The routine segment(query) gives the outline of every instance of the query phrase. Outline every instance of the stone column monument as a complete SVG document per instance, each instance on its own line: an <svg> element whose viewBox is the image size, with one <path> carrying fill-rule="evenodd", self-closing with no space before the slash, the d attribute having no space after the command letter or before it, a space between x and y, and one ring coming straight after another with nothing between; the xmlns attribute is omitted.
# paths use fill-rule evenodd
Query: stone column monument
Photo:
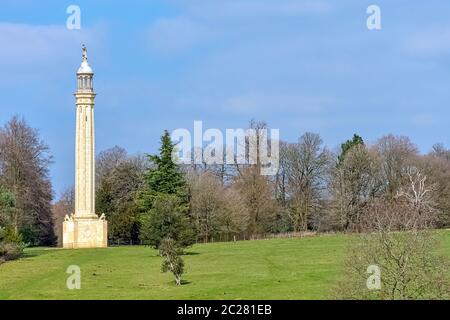
<svg viewBox="0 0 450 320"><path fill-rule="evenodd" d="M75 180L75 212L70 216L66 216L63 223L63 248L86 248L107 247L107 222L103 213L99 219L95 212L95 142L94 119L94 100L96 95L93 90L93 77L94 73L88 63L87 52L86 48L83 44L82 51L82 62L77 74L77 92L74 94L76 98L76 157Z"/></svg>

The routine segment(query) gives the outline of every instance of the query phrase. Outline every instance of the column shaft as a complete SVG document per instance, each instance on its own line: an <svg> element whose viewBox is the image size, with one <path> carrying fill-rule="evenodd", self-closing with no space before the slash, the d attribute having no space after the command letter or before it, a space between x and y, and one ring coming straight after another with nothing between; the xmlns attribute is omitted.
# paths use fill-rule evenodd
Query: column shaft
<svg viewBox="0 0 450 320"><path fill-rule="evenodd" d="M95 94L87 93L76 93L77 103L76 146L76 164L75 187L75 216L84 217L95 216L95 142L94 119L94 100Z"/></svg>

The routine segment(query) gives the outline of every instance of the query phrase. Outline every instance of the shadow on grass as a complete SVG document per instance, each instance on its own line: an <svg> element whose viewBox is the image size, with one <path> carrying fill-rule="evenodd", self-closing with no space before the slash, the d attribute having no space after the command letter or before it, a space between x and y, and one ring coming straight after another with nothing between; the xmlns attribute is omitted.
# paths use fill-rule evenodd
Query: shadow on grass
<svg viewBox="0 0 450 320"><path fill-rule="evenodd" d="M188 256L193 255L198 255L201 253L195 252L186 252L182 255Z"/></svg>
<svg viewBox="0 0 450 320"><path fill-rule="evenodd" d="M184 256L191 256L200 255L200 253L196 252L185 252L181 255ZM162 258L162 256L156 253L157 254L152 254L147 256L147 257L152 258Z"/></svg>
<svg viewBox="0 0 450 320"><path fill-rule="evenodd" d="M181 280L181 286L192 284L191 283L191 281L185 280ZM175 281L174 280L172 281L167 282L168 285L175 287L181 287L179 286L177 286Z"/></svg>
<svg viewBox="0 0 450 320"><path fill-rule="evenodd" d="M51 253L51 250L39 249L35 249L31 250L25 250L24 252L19 259L27 259L39 256L42 256Z"/></svg>

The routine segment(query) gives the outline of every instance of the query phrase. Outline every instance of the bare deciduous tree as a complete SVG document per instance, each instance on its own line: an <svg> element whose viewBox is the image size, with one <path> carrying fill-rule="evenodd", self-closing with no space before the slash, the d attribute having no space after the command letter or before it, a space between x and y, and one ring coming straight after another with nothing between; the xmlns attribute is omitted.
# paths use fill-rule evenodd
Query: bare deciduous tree
<svg viewBox="0 0 450 320"><path fill-rule="evenodd" d="M358 230L360 221L365 207L372 199L376 197L381 188L380 171L380 166L378 158L363 145L357 145L347 151L345 158L332 170L331 187L333 216L339 226L345 230Z"/></svg>
<svg viewBox="0 0 450 320"><path fill-rule="evenodd" d="M432 154L422 158L420 168L427 174L428 180L434 183L433 198L434 206L437 212L437 221L439 227L450 227L450 161L445 158L447 157L438 157Z"/></svg>
<svg viewBox="0 0 450 320"><path fill-rule="evenodd" d="M364 217L363 224L366 232L352 239L352 243L348 249L344 265L344 276L336 291L337 297L347 299L439 299L448 298L450 293L450 285L447 273L449 266L447 259L435 253L438 246L438 234L428 228L433 225L433 217L421 213L408 202L395 204L376 201L366 208L367 213ZM369 266L374 266L380 270L379 278L381 286L375 289L367 287L367 282L370 275L367 270Z"/></svg>
<svg viewBox="0 0 450 320"><path fill-rule="evenodd" d="M398 188L404 184L406 178L404 169L408 166L412 165L418 156L418 151L416 146L412 143L408 137L390 135L386 135L378 140L372 148L377 154L381 163L381 178L382 178L385 195L391 198L395 198Z"/></svg>
<svg viewBox="0 0 450 320"><path fill-rule="evenodd" d="M323 142L319 135L312 133L306 133L300 137L298 143L285 146L286 150L284 152L286 170L288 183L287 182L289 215L293 223L294 231L303 230L308 230L308 222L312 213L317 213L319 209L321 197L326 186L325 181L325 175L328 169L330 162L330 154L327 149L323 147Z"/></svg>
<svg viewBox="0 0 450 320"><path fill-rule="evenodd" d="M188 180L190 191L190 205L192 214L196 222L198 235L197 235L200 240L207 242L212 238L216 237L227 238L232 235L237 235L245 231L248 224L248 215L245 204L241 196L234 188L222 185L220 181L216 176L209 172L192 173L188 176Z"/></svg>
<svg viewBox="0 0 450 320"><path fill-rule="evenodd" d="M24 234L25 240L34 244L47 245L53 244L55 240L51 210L52 190L49 174L49 166L52 161L48 147L39 137L38 131L28 126L25 120L15 116L4 127L0 128L0 183L12 192L16 198L16 208L17 212L15 224Z"/></svg>
<svg viewBox="0 0 450 320"><path fill-rule="evenodd" d="M100 186L103 178L107 176L110 172L120 164L128 159L127 151L123 148L118 146L113 146L115 147L110 148L99 153L96 160L96 187Z"/></svg>
<svg viewBox="0 0 450 320"><path fill-rule="evenodd" d="M220 181L211 174L209 173L203 173L199 174L191 174L188 181L191 195L190 205L192 214L196 222L197 227L198 237L205 242L209 241L210 237L216 234L218 227L218 219L222 206L222 192L223 192Z"/></svg>
<svg viewBox="0 0 450 320"><path fill-rule="evenodd" d="M433 157L440 158L442 159L450 162L450 150L446 149L442 143L437 143L432 146L432 150L429 154Z"/></svg>
<svg viewBox="0 0 450 320"><path fill-rule="evenodd" d="M343 298L359 299L363 298L392 299L437 299L448 298L450 294L450 282L446 271L449 267L448 260L436 254L436 250L438 246L438 235L434 228L436 220L435 211L433 207L433 195L434 185L427 183L427 176L416 168L407 167L406 174L409 178L409 184L401 187L397 197L397 201L393 201L389 198L373 200L365 209L365 213L361 220L361 225L365 233L353 239L353 243L349 248L345 264L345 276L338 289L338 295ZM367 269L371 265L376 266L381 271L380 278L381 287L371 291L366 285L368 276Z"/></svg>
<svg viewBox="0 0 450 320"><path fill-rule="evenodd" d="M138 207L136 202L137 194L142 188L144 171L147 167L148 163L146 159L140 155L134 156L127 156L125 151L121 148L115 147L101 153L98 162L100 169L100 178L97 184L96 197L96 210L98 214L105 214L109 222L108 225L109 231L108 236L111 241L123 241L127 242L134 241L138 241Z"/></svg>
<svg viewBox="0 0 450 320"><path fill-rule="evenodd" d="M274 187L267 177L261 175L258 167L254 166L241 170L240 175L235 178L235 189L243 196L247 210L249 214L249 219L248 232L250 236L260 233L269 232L278 211L278 204L274 197Z"/></svg>
<svg viewBox="0 0 450 320"><path fill-rule="evenodd" d="M75 195L74 187L66 188L62 193L59 200L53 204L52 209L54 224L55 235L57 236L58 240L58 244L61 245L62 243L62 226L64 219L65 215L70 215L74 213Z"/></svg>
<svg viewBox="0 0 450 320"><path fill-rule="evenodd" d="M433 210L435 204L433 200L433 191L437 189L435 184L427 184L427 176L422 173L418 168L414 167L408 167L404 170L406 171L405 175L406 175L408 179L407 188L400 187L396 194L397 198L403 198L419 213L427 213Z"/></svg>

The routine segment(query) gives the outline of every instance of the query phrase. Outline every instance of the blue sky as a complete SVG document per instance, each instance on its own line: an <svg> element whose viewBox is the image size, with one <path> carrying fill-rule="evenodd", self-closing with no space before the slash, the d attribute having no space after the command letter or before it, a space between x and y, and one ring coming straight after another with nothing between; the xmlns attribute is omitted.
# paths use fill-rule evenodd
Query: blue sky
<svg viewBox="0 0 450 320"><path fill-rule="evenodd" d="M0 12L0 86L1 100L0 124L15 114L23 115L32 126L39 129L43 139L50 145L54 161L51 170L55 193L73 184L75 110L73 93L76 85L75 74L81 59L80 44L88 45L90 63L95 72L97 152L116 145L124 146L130 153L157 151L159 134L165 129L187 128L193 130L193 120L202 120L205 128L244 128L251 118L267 121L272 128L279 128L282 140L295 141L305 130L319 133L331 149L357 132L369 143L388 133L408 136L426 153L436 141L450 146L448 131L450 111L450 2L443 0L418 1L312 0L213 0L117 1L105 0L73 1L51 0L44 1L2 0ZM366 27L366 9L371 3L381 7L382 30L370 32ZM73 3L81 8L81 30L66 29L67 7Z"/></svg>

